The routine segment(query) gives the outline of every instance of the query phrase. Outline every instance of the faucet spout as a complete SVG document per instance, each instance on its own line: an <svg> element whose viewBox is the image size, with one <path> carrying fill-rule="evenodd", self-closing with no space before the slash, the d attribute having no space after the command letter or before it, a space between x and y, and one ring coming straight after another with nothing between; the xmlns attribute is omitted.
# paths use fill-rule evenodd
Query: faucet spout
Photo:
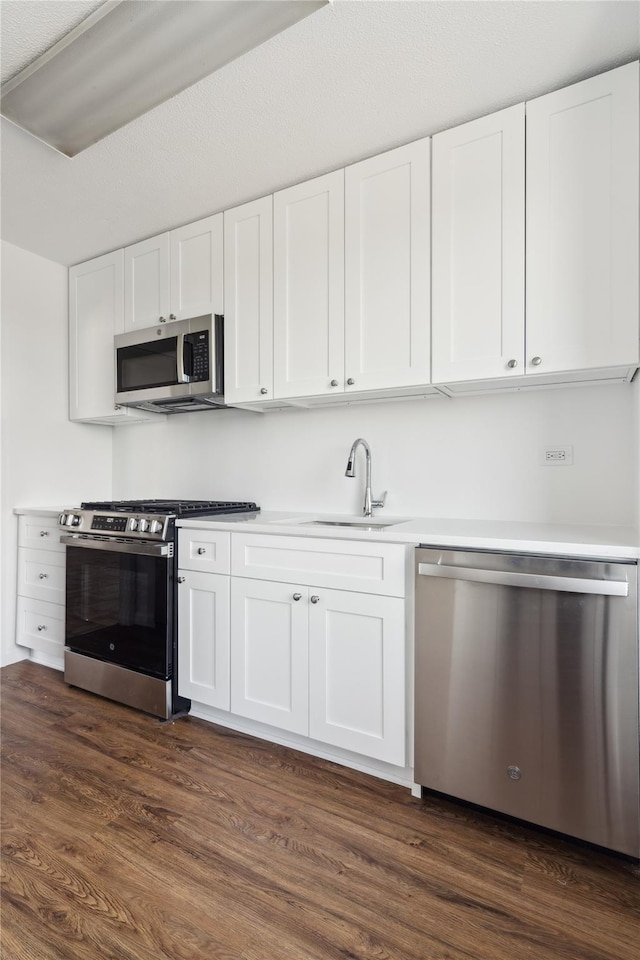
<svg viewBox="0 0 640 960"><path fill-rule="evenodd" d="M348 457L347 466L345 472L345 476L352 478L356 477L355 466L355 458L358 447L361 445L365 453L365 465L366 469L364 501L363 508L363 516L368 517L373 516L373 507L384 507L386 496L386 490L382 495L381 500L373 500L371 490L371 452L368 443L362 438L357 438L352 445Z"/></svg>

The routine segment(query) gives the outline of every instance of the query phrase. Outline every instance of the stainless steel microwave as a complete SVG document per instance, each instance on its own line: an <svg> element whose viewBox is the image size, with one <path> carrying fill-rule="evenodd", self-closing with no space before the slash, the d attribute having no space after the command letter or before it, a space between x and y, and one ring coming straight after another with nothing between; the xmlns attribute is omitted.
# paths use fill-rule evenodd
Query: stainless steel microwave
<svg viewBox="0 0 640 960"><path fill-rule="evenodd" d="M114 340L115 346L116 404L165 413L176 413L224 407L223 368L223 316L205 315L117 335Z"/></svg>

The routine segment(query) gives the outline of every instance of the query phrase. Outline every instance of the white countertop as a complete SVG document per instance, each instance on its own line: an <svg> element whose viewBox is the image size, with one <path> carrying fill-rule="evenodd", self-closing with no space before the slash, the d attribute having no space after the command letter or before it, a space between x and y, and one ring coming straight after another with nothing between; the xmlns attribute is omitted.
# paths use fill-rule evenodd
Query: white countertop
<svg viewBox="0 0 640 960"><path fill-rule="evenodd" d="M353 540L365 540L416 545L420 544L448 547L510 551L595 558L636 560L640 558L640 532L630 527L601 525L544 523L467 519L393 517L380 513L369 521L348 515L274 511L262 511L257 514L241 514L232 516L177 520L178 527L209 529ZM58 516L62 507L16 507L13 512L18 515ZM313 521L360 522L360 527L314 524ZM392 524L381 529L367 529L367 524L375 525L378 521Z"/></svg>
<svg viewBox="0 0 640 960"><path fill-rule="evenodd" d="M340 539L385 541L397 543L523 552L596 558L637 560L640 556L640 535L634 528L600 525L559 524L463 519L423 518L396 518L380 514L367 522L364 518L332 514L263 511L258 514L179 520L176 525L183 527L298 536L307 536ZM341 522L359 520L363 527L313 525L314 520ZM366 529L366 523L374 524L378 521L394 523L381 529Z"/></svg>

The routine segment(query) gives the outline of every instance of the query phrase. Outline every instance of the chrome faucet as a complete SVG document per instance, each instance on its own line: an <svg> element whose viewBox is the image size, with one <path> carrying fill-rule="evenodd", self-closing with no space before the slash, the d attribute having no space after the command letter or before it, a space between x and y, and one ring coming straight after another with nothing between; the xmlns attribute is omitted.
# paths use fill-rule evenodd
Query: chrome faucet
<svg viewBox="0 0 640 960"><path fill-rule="evenodd" d="M363 516L368 517L373 516L373 508L384 508L387 492L388 491L384 491L380 500L373 500L371 490L371 452L368 443L362 438L358 438L354 442L349 453L347 467L344 475L352 478L356 476L355 469L355 456L358 446L361 445L365 451L366 465L366 473L365 490L363 510Z"/></svg>

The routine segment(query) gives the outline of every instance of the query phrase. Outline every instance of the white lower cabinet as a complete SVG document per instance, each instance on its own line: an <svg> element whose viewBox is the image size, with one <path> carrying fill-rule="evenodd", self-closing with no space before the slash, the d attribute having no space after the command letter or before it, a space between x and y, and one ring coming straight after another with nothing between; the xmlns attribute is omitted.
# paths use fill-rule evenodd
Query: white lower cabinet
<svg viewBox="0 0 640 960"><path fill-rule="evenodd" d="M50 515L32 515L20 516L18 530L18 583L16 609L16 643L46 656L55 662L63 658L65 634L65 548L60 542L56 519Z"/></svg>
<svg viewBox="0 0 640 960"><path fill-rule="evenodd" d="M403 599L319 588L310 595L309 616L309 735L317 740L398 765L405 764L405 605Z"/></svg>
<svg viewBox="0 0 640 960"><path fill-rule="evenodd" d="M179 530L180 581L178 599L179 641L178 673L180 694L237 716L397 766L406 764L406 683L405 546L262 534L231 534L228 552L225 533L208 534L196 528ZM287 573L305 573L306 583L295 582ZM218 572L201 572L210 561Z"/></svg>
<svg viewBox="0 0 640 960"><path fill-rule="evenodd" d="M178 626L179 633L178 656L178 683L180 695L223 710L228 710L230 705L229 620L229 576L189 571L179 571Z"/></svg>
<svg viewBox="0 0 640 960"><path fill-rule="evenodd" d="M308 735L308 656L307 589L293 584L237 578L232 578L231 596L231 709L232 713L303 735Z"/></svg>
<svg viewBox="0 0 640 960"><path fill-rule="evenodd" d="M297 584L232 578L232 663L231 712L371 757L401 765L405 759L405 739L404 600L393 597L383 597Z"/></svg>

